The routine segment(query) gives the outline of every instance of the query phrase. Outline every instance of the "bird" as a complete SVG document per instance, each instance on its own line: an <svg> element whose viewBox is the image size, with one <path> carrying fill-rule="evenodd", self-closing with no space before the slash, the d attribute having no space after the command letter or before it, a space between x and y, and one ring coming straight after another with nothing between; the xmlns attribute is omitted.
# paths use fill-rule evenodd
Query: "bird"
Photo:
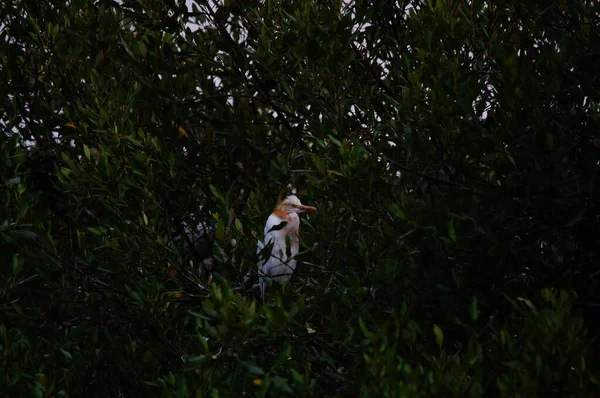
<svg viewBox="0 0 600 398"><path fill-rule="evenodd" d="M259 284L263 303L265 300L265 291L266 287L264 278L268 277L280 283L288 282L296 267L296 262L295 256L299 250L299 242L298 235L300 224L300 219L298 214L308 211L317 211L316 207L303 205L295 195L290 195L280 202L268 218L264 230L264 242L258 240L257 254L261 255L262 252L272 244L271 252L268 259L261 259L259 262Z"/></svg>

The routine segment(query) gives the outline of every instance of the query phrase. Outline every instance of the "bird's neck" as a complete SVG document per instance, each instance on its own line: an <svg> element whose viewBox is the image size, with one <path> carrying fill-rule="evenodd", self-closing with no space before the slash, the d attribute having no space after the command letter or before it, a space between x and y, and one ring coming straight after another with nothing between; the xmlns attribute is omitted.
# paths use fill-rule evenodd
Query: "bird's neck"
<svg viewBox="0 0 600 398"><path fill-rule="evenodd" d="M273 214L282 220L287 221L290 217L291 214L295 214L293 212L281 207L277 207L273 212Z"/></svg>

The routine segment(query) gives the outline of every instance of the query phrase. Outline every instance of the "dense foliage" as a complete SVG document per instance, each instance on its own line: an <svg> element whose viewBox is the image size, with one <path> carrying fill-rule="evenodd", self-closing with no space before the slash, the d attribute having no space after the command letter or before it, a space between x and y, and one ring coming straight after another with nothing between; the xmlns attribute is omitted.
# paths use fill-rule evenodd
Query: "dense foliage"
<svg viewBox="0 0 600 398"><path fill-rule="evenodd" d="M412 1L396 2L281 0L197 1L189 7L182 0L74 0L63 2L12 0L0 8L0 127L0 269L0 395L5 396L240 396L244 393L262 396L594 396L600 393L598 358L599 314L600 132L600 7L593 1ZM271 210L292 185L304 203L317 206L318 212L302 219L300 264L295 277L284 288L273 284L263 306L256 288L256 241ZM199 225L204 232L202 244L190 240L189 227Z"/></svg>

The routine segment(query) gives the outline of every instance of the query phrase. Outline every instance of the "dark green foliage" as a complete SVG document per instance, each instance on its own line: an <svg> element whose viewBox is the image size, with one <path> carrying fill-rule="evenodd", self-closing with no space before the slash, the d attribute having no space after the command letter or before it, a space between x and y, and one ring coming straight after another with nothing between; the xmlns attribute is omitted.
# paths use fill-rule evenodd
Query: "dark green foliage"
<svg viewBox="0 0 600 398"><path fill-rule="evenodd" d="M199 1L188 10L184 0L39 2L16 0L0 8L0 127L0 274L0 396L242 396L489 396L595 396L599 394L597 338L600 334L598 255L600 143L599 7L593 2L514 2L412 1L400 2L332 1ZM291 183L304 203L317 206L318 212L302 219L300 265L288 286L271 285L266 306L258 300L256 243L267 217ZM207 240L199 242L189 228L201 224Z"/></svg>

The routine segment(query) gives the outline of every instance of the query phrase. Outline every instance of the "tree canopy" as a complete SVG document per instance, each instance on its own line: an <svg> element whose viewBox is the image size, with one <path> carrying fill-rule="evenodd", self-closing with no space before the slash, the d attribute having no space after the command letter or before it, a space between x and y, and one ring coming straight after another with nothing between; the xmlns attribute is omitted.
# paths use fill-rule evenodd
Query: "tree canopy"
<svg viewBox="0 0 600 398"><path fill-rule="evenodd" d="M598 236L600 229L600 72L600 7L595 1L510 1L408 0L400 2L281 0L218 1L146 0L71 0L65 3L15 0L0 8L0 141L2 157L0 164L0 393L4 396L242 396L343 396L402 397L425 396L593 396L599 393L600 282ZM263 305L257 288L257 241L275 204L294 188L303 202L318 207L318 212L302 219L299 267L288 285L273 284Z"/></svg>

